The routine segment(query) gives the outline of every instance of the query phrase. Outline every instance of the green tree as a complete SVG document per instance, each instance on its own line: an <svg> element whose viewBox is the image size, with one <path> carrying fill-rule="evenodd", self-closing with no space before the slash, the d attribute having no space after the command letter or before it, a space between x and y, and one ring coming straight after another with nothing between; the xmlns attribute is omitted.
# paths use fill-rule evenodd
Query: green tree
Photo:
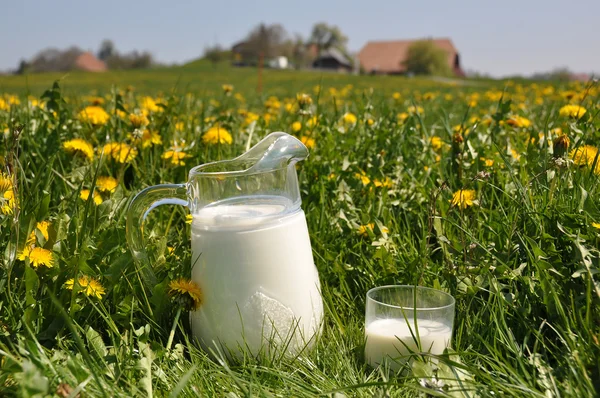
<svg viewBox="0 0 600 398"><path fill-rule="evenodd" d="M415 42L409 47L406 60L403 63L407 73L412 73L418 75L434 75L447 76L451 74L451 70L448 58L448 54L442 49L435 45L434 41L428 40L421 40Z"/></svg>
<svg viewBox="0 0 600 398"><path fill-rule="evenodd" d="M343 51L345 49L348 39L337 26L331 25L322 22L314 25L310 37L309 42L315 44L320 52L333 47Z"/></svg>

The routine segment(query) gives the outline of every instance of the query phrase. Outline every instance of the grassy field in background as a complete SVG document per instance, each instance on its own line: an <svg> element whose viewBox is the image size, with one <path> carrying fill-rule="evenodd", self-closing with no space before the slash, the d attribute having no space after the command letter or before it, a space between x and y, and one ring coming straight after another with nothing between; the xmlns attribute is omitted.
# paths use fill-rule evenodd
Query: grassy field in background
<svg viewBox="0 0 600 398"><path fill-rule="evenodd" d="M0 396L53 396L266 396L393 397L418 396L593 397L600 391L600 286L598 273L600 236L599 87L593 84L574 83L566 85L505 82L443 83L424 78L357 76L287 71L264 71L264 92L256 94L257 70L197 65L175 68L99 74L0 76L0 131L5 132L0 152ZM173 324L179 303L168 290L172 280L191 277L190 228L183 208L159 207L149 217L144 230L152 260L152 278L143 278L127 247L125 237L125 210L135 194L149 185L184 182L191 166L236 156L274 130L296 134L310 149L310 157L298 166L301 193L325 304L323 332L315 348L296 357L258 358L247 356L238 361L214 361L192 340L186 314ZM417 284L449 291L457 300L452 349L432 363L427 356L416 356L411 369L392 375L364 364L364 308L367 289L385 284ZM170 330L175 330L174 343L168 348Z"/></svg>

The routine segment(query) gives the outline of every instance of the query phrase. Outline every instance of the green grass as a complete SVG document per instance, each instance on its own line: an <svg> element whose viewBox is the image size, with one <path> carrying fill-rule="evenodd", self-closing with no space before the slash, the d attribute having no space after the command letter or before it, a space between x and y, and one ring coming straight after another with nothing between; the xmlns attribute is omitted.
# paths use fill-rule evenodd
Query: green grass
<svg viewBox="0 0 600 398"><path fill-rule="evenodd" d="M450 86L423 79L264 71L264 93L256 94L256 70L193 66L172 69L96 74L73 73L61 81L61 88L48 91L43 107L29 107L25 94L41 95L60 74L0 78L0 90L21 95L21 103L0 109L0 131L7 130L1 151L3 171L15 187L17 205L12 214L0 214L0 395L45 396L72 390L88 396L318 396L447 396L592 397L600 392L600 285L598 281L599 230L591 224L600 221L597 158L593 155L585 166L576 165L552 146L558 126L570 139L570 150L599 142L598 87L578 85L559 87L507 85L505 95L491 86ZM235 157L272 131L292 131L292 122L303 123L296 135L315 139L310 157L298 167L300 187L325 304L323 331L314 349L292 358L254 358L248 355L237 361L213 361L193 340L185 313L176 325L173 349L165 349L178 306L167 296L167 283L178 277L191 275L190 233L183 209L161 206L150 215L144 229L151 255L153 279L142 278L125 242L125 212L132 197L144 187L161 183L185 182L188 169L198 164ZM387 284L417 284L446 290L457 299L452 351L441 357L436 381L432 363L415 362L413 371L395 375L364 365L364 296L369 288ZM132 142L130 121L115 114L115 108L132 112L143 105L141 96L161 94L162 110L149 113L149 128L162 138L162 144L141 148L133 161L123 164L95 156L92 161L63 151L61 143L79 136L99 149L107 142ZM93 126L77 116L95 93L102 96L110 117L104 125ZM36 245L52 251L53 268L17 259L33 230ZM106 289L101 298L64 288L66 280L83 275L95 277ZM93 189L98 176L113 176L119 183L114 193L102 193L102 204L79 198L81 189ZM233 144L211 145L203 142L202 134L217 121L232 134ZM185 140L186 165L175 166L160 157L175 141ZM464 209L451 204L454 191L473 188L477 201ZM588 111L580 120L559 115L559 109L569 102L583 105ZM300 92L310 92L314 102L309 115L298 113L295 95ZM230 83L244 98L224 95L220 86ZM260 116L251 135L244 110ZM272 107L268 118L264 101L275 95L282 107ZM511 126L514 114L528 118L531 126ZM35 226L40 221L51 221L48 239ZM358 117L356 125L343 124L343 115L349 111ZM2 205L11 209L4 182ZM423 113L410 113L410 106L423 106ZM432 136L441 138L441 147L432 146ZM363 236L357 230L372 223ZM442 380L445 388L431 387ZM307 123L316 114L318 124Z"/></svg>

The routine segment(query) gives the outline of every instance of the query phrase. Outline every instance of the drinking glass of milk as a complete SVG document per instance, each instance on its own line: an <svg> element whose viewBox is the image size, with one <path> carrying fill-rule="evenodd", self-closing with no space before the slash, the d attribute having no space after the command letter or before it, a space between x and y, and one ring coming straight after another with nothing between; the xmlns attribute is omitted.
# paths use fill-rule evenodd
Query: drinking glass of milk
<svg viewBox="0 0 600 398"><path fill-rule="evenodd" d="M301 200L295 164L308 156L308 150L299 140L285 133L272 133L242 155L234 159L204 164L190 169L188 183L151 186L140 192L131 203L127 217L127 239L134 257L142 267L151 267L143 244L142 225L147 213L160 204L176 204L187 206L191 213L192 280L200 286L203 296L201 307L190 314L192 332L205 350L224 353L228 357L240 357L245 351L253 355L288 353L293 354L312 345L320 329L323 315L323 307L318 274L314 264L305 215L301 207Z"/></svg>
<svg viewBox="0 0 600 398"><path fill-rule="evenodd" d="M390 369L397 371L404 365L413 354L429 354L440 355L450 343L453 328L455 301L451 295L435 289L403 285L375 287L367 292L365 330L366 339L365 352L365 358L368 364L374 367L387 363Z"/></svg>

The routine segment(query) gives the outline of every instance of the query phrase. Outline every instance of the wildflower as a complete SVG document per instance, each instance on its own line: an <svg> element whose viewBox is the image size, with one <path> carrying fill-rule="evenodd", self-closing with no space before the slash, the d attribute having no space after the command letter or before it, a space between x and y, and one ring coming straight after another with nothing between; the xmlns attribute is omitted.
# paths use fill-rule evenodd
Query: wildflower
<svg viewBox="0 0 600 398"><path fill-rule="evenodd" d="M90 190L86 189L82 189L80 192L80 198L86 202L89 198L90 194ZM103 201L101 196L100 195L97 191L94 191L93 200L96 205L100 205Z"/></svg>
<svg viewBox="0 0 600 398"><path fill-rule="evenodd" d="M169 294L177 304L184 308L186 311L193 310L197 310L201 305L203 301L203 294L199 286L194 282L188 279L180 278L180 279L171 281L169 284Z"/></svg>
<svg viewBox="0 0 600 398"><path fill-rule="evenodd" d="M190 214L188 214L187 216L186 214L186 219L185 223L188 224L192 224L193 218L194 217Z"/></svg>
<svg viewBox="0 0 600 398"><path fill-rule="evenodd" d="M24 261L28 258L31 251L33 245L29 244L26 243L26 245L21 252L17 254L17 259L20 261Z"/></svg>
<svg viewBox="0 0 600 398"><path fill-rule="evenodd" d="M48 268L53 268L53 259L52 252L46 249L39 247L35 247L27 254L33 267L36 268L42 265L46 266Z"/></svg>
<svg viewBox="0 0 600 398"><path fill-rule="evenodd" d="M365 186L369 184L370 182L370 178L363 172L361 173L355 173L355 177L356 177L361 180L362 184Z"/></svg>
<svg viewBox="0 0 600 398"><path fill-rule="evenodd" d="M592 227L593 227L597 229L600 229L600 223L594 222L591 223Z"/></svg>
<svg viewBox="0 0 600 398"><path fill-rule="evenodd" d="M433 149L436 151L440 149L442 147L443 143L440 137L436 136L434 136L430 138L430 143Z"/></svg>
<svg viewBox="0 0 600 398"><path fill-rule="evenodd" d="M400 124L404 123L404 122L409 116L409 114L405 112L402 112L397 114L397 122Z"/></svg>
<svg viewBox="0 0 600 398"><path fill-rule="evenodd" d="M554 156L558 157L563 156L564 153L566 153L570 145L570 140L566 134L559 135L553 142Z"/></svg>
<svg viewBox="0 0 600 398"><path fill-rule="evenodd" d="M520 160L521 155L513 148L511 148L511 155L513 159L517 161Z"/></svg>
<svg viewBox="0 0 600 398"><path fill-rule="evenodd" d="M306 126L310 128L314 127L318 124L318 120L317 116L312 116L314 117L309 118L306 123Z"/></svg>
<svg viewBox="0 0 600 398"><path fill-rule="evenodd" d="M137 155L138 151L134 148L125 143L113 143L115 142L104 145L102 152L119 163L130 163Z"/></svg>
<svg viewBox="0 0 600 398"><path fill-rule="evenodd" d="M158 112L162 111L162 109L152 97L146 96L141 99L141 108L143 113L146 114L154 112Z"/></svg>
<svg viewBox="0 0 600 398"><path fill-rule="evenodd" d="M110 117L108 113L102 108L98 106L88 106L78 113L78 117L82 122L86 122L95 125L103 125L107 123Z"/></svg>
<svg viewBox="0 0 600 398"><path fill-rule="evenodd" d="M158 132L148 129L144 129L143 131L137 130L130 136L133 144L138 145L141 143L142 148L148 148L154 145L162 145L162 139ZM137 132L139 134L134 134Z"/></svg>
<svg viewBox="0 0 600 398"><path fill-rule="evenodd" d="M392 94L392 98L396 101L399 101L401 98L401 94L399 92L395 92Z"/></svg>
<svg viewBox="0 0 600 398"><path fill-rule="evenodd" d="M35 229L32 233L35 233L35 230L37 230L41 233L45 240L49 240L49 234L48 230L50 225L51 225L49 221L42 221L37 223Z"/></svg>
<svg viewBox="0 0 600 398"><path fill-rule="evenodd" d="M230 95L233 91L234 88L233 85L229 84L223 84L222 87L223 91L226 95Z"/></svg>
<svg viewBox="0 0 600 398"><path fill-rule="evenodd" d="M137 129L138 128L144 127L148 125L149 121L146 115L142 114L130 114L129 116L129 120L133 127Z"/></svg>
<svg viewBox="0 0 600 398"><path fill-rule="evenodd" d="M388 228L385 226L381 226L380 231L382 232L380 233L387 234L389 233L389 228Z"/></svg>
<svg viewBox="0 0 600 398"><path fill-rule="evenodd" d="M297 132L301 130L302 129L302 125L301 122L297 121L296 121L292 123L292 130L293 132Z"/></svg>
<svg viewBox="0 0 600 398"><path fill-rule="evenodd" d="M182 132L183 132L185 127L184 122L178 122L176 123L175 124L175 130Z"/></svg>
<svg viewBox="0 0 600 398"><path fill-rule="evenodd" d="M219 126L212 126L202 137L203 142L209 144L232 144L232 137L230 133L225 129Z"/></svg>
<svg viewBox="0 0 600 398"><path fill-rule="evenodd" d="M0 110L8 111L10 109L10 105L2 98L0 98Z"/></svg>
<svg viewBox="0 0 600 398"><path fill-rule="evenodd" d="M409 114L424 114L424 108L420 106L409 106L407 110Z"/></svg>
<svg viewBox="0 0 600 398"><path fill-rule="evenodd" d="M358 234L363 237L367 237L368 236L368 232L371 231L372 232L374 228L374 223L369 223L365 225L360 225L358 228Z"/></svg>
<svg viewBox="0 0 600 398"><path fill-rule="evenodd" d="M303 109L308 106L310 106L313 102L313 101L309 94L303 93L301 94L297 94L296 98L297 98L298 105Z"/></svg>
<svg viewBox="0 0 600 398"><path fill-rule="evenodd" d="M104 192L113 193L116 189L118 185L118 181L114 178L110 176L99 176L96 180L96 187L100 192Z"/></svg>
<svg viewBox="0 0 600 398"><path fill-rule="evenodd" d="M175 147L167 151L162 154L162 159L170 159L170 164L173 165L177 166L181 166L185 165L184 159L189 156L189 155L177 147Z"/></svg>
<svg viewBox="0 0 600 398"><path fill-rule="evenodd" d="M88 296L97 298L102 300L102 297L105 293L105 289L97 279L85 275L78 277L78 283L80 287L82 292ZM67 280L64 285L67 290L73 290L74 284L75 283L74 278L70 278L72 279Z"/></svg>
<svg viewBox="0 0 600 398"><path fill-rule="evenodd" d="M373 183L375 186L376 187L391 188L392 186L392 181L390 178L386 177L384 180L374 179Z"/></svg>
<svg viewBox="0 0 600 398"><path fill-rule="evenodd" d="M492 167L494 164L494 160L492 159L481 158L481 159L486 167Z"/></svg>
<svg viewBox="0 0 600 398"><path fill-rule="evenodd" d="M582 117L587 111L584 107L577 105L564 105L559 111L560 116L567 117L575 118L577 119Z"/></svg>
<svg viewBox="0 0 600 398"><path fill-rule="evenodd" d="M311 149L315 147L315 141L313 138L306 136L302 136L300 140L307 148Z"/></svg>
<svg viewBox="0 0 600 398"><path fill-rule="evenodd" d="M93 106L99 106L104 104L105 103L105 99L101 97L95 96L90 96L86 98L87 102L88 102Z"/></svg>
<svg viewBox="0 0 600 398"><path fill-rule="evenodd" d="M2 172L0 175L0 212L5 215L12 214L17 208L17 204L15 199L15 195L13 181L10 176Z"/></svg>
<svg viewBox="0 0 600 398"><path fill-rule="evenodd" d="M366 121L366 123L368 126L372 126L375 122L372 118L368 118Z"/></svg>
<svg viewBox="0 0 600 398"><path fill-rule="evenodd" d="M468 190L460 189L453 194L453 198L450 201L453 206L458 206L461 210L471 206L478 204L476 198L476 192L473 190Z"/></svg>
<svg viewBox="0 0 600 398"><path fill-rule="evenodd" d="M75 154L79 153L87 157L91 161L94 157L94 148L90 143L83 139L79 138L77 138L64 142L62 146L64 150L70 153L75 153Z"/></svg>
<svg viewBox="0 0 600 398"><path fill-rule="evenodd" d="M528 119L524 117L516 115L506 120L506 123L514 127L522 127L526 128L530 126L532 122Z"/></svg>
<svg viewBox="0 0 600 398"><path fill-rule="evenodd" d="M437 95L436 93L428 92L426 92L423 96L423 100L425 100L429 101L435 99Z"/></svg>
<svg viewBox="0 0 600 398"><path fill-rule="evenodd" d="M357 117L352 113L348 112L342 116L342 123L348 126L352 126L356 124L357 120Z"/></svg>
<svg viewBox="0 0 600 398"><path fill-rule="evenodd" d="M581 166L586 166L586 165L591 167L598 154L598 148L590 145L585 145L571 151L569 155L575 164Z"/></svg>

